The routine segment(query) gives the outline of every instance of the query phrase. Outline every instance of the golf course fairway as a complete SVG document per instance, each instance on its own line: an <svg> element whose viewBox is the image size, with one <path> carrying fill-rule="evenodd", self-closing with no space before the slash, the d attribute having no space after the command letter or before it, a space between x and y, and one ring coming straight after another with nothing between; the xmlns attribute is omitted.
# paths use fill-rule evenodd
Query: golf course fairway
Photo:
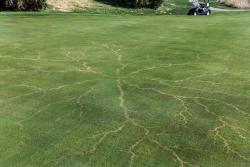
<svg viewBox="0 0 250 167"><path fill-rule="evenodd" d="M86 15L74 13L43 13L39 14L31 13L0 13L0 167L199 167L250 167L250 161L250 13L219 14L208 17L168 16L146 16Z"/></svg>

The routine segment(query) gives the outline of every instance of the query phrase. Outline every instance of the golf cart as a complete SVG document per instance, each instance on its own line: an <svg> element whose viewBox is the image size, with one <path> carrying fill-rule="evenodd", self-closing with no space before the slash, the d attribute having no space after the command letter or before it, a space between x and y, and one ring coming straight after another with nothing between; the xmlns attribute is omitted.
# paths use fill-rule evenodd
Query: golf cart
<svg viewBox="0 0 250 167"><path fill-rule="evenodd" d="M199 0L190 0L190 1L192 4L192 6L188 13L188 15L195 15L193 16L200 15L209 15L211 14L210 3L209 5L209 0L204 0L204 2L199 2Z"/></svg>

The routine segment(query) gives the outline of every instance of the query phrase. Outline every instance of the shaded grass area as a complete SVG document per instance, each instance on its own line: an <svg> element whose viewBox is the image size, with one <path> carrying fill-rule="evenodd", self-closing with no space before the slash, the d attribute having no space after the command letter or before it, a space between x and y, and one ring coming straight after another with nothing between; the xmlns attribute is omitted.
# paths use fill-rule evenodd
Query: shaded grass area
<svg viewBox="0 0 250 167"><path fill-rule="evenodd" d="M97 0L99 1L94 1L93 5L89 8L77 8L73 11L76 12L80 13L99 14L107 14L128 15L186 15L192 5L187 1L183 0L164 0L161 6L156 9L139 8L135 9L131 8L125 8L121 7L113 1L107 0ZM221 3L220 3L216 0L212 0L210 3L212 7L215 7L225 9L231 9L231 7L228 7Z"/></svg>
<svg viewBox="0 0 250 167"><path fill-rule="evenodd" d="M232 6L228 6L223 3L221 3L216 0L211 0L210 2L212 7L214 7L224 9L231 9L235 7Z"/></svg>
<svg viewBox="0 0 250 167"><path fill-rule="evenodd" d="M166 15L164 14L171 15L176 15L185 14L188 12L190 5L188 1L178 0L164 0L162 4L159 8L156 9L140 8L135 9L131 8L125 8L118 5L115 1L109 0L95 0L92 6L93 7L83 9L81 8L77 8L73 11L76 12L98 14L117 14L122 15L120 14L140 15Z"/></svg>
<svg viewBox="0 0 250 167"><path fill-rule="evenodd" d="M0 166L10 167L31 166L38 167L123 166L135 166L140 167L150 166L163 167L170 166L235 167L246 167L250 165L250 136L249 132L250 126L249 116L250 80L249 35L249 13L220 15L209 17L161 16L84 16L80 14L39 14L29 13L23 14L11 13L1 13L0 18L0 29L1 33L0 47Z"/></svg>
<svg viewBox="0 0 250 167"><path fill-rule="evenodd" d="M138 9L122 7L114 1L110 0L94 0L87 3L89 3L88 7L82 7L75 5L76 6L72 9L74 13L91 14L97 14L118 15L186 15L190 9L191 5L187 0L164 0L161 6L156 9L142 8L136 8ZM223 4L217 2L217 0L212 0L211 2L211 6L221 8L230 8L228 7L227 7ZM47 11L52 12L51 9L54 7L50 6L49 6ZM71 5L74 6L74 4Z"/></svg>

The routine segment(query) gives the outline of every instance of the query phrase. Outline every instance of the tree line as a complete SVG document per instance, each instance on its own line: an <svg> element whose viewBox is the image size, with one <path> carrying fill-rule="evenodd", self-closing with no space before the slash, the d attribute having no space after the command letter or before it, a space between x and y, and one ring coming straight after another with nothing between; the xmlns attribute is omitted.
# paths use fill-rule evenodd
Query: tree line
<svg viewBox="0 0 250 167"><path fill-rule="evenodd" d="M22 11L38 11L46 8L46 0L0 0L0 10ZM107 0L110 2L117 5L130 8L156 8L164 1L162 0ZM102 0L100 1L104 1L106 0Z"/></svg>
<svg viewBox="0 0 250 167"><path fill-rule="evenodd" d="M38 11L45 8L46 6L46 0L0 0L0 10L4 10L19 11Z"/></svg>
<svg viewBox="0 0 250 167"><path fill-rule="evenodd" d="M162 4L163 0L114 0L112 1L117 1L119 5L120 5L131 8L156 8Z"/></svg>

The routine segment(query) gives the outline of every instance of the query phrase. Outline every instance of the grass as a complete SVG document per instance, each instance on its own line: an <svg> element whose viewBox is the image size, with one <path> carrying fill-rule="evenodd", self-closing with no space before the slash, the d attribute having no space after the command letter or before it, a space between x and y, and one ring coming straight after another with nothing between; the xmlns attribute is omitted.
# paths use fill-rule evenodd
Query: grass
<svg viewBox="0 0 250 167"><path fill-rule="evenodd" d="M119 7L115 5L111 5L108 3L101 3L101 2L106 0L101 0L97 1L92 1L92 4L87 8L83 8L79 7L73 10L73 11L78 13L93 14L108 14L115 15L113 14L120 15L183 15L187 14L189 10L192 5L187 1L189 0L183 1L185 0L164 0L162 5L159 8L155 9L132 9ZM211 0L210 3L212 7L214 7L226 9L232 9L232 7L225 6L225 4L221 3L220 3L216 0Z"/></svg>
<svg viewBox="0 0 250 167"><path fill-rule="evenodd" d="M71 167L94 166L121 167L125 166L142 167L187 167L195 165L205 167L250 167L250 121L249 117L250 105L250 64L249 49L250 35L249 13L220 15L207 17L167 16L106 16L73 14L33 14L1 13L0 18L0 96L0 166L7 167Z"/></svg>
<svg viewBox="0 0 250 167"><path fill-rule="evenodd" d="M211 0L210 3L211 6L214 7L224 9L231 9L235 7L232 6L228 6L223 3L221 3L216 0Z"/></svg>
<svg viewBox="0 0 250 167"><path fill-rule="evenodd" d="M156 9L150 9L140 8L136 9L120 7L112 0L68 0L62 3L63 0L48 0L47 9L42 11L45 12L49 12L47 13L56 12L70 12L88 14L110 14L115 15L113 14L120 15L180 15L187 14L192 4L188 2L188 0L182 1L184 0L163 0L163 3ZM226 6L222 3L220 3L216 0L212 0L210 1L213 7L226 8L231 8Z"/></svg>
<svg viewBox="0 0 250 167"><path fill-rule="evenodd" d="M81 13L94 14L107 14L128 15L166 15L166 14L170 15L174 15L187 14L190 7L190 5L188 1L178 0L164 0L162 5L159 8L155 9L147 9L143 8L135 9L126 8L117 6L115 3L112 3L108 0L89 0L89 7L75 6L75 9L73 6L75 5L70 6L73 7L73 12ZM52 11L53 6L48 6L48 11Z"/></svg>

